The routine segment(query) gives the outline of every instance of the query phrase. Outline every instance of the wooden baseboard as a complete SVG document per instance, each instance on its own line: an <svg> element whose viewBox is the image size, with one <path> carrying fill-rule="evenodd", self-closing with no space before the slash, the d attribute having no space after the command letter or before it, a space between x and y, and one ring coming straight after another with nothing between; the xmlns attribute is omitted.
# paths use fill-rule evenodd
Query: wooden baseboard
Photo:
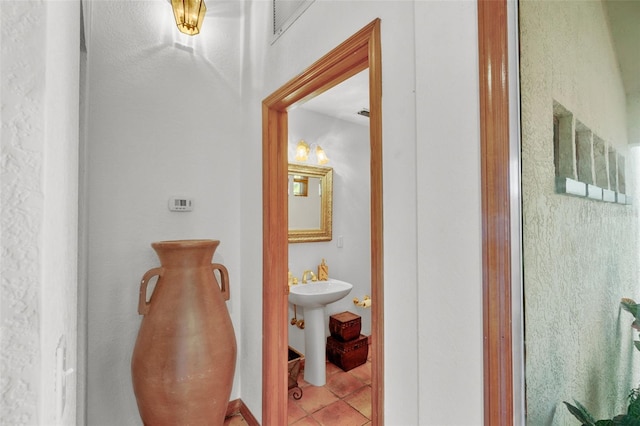
<svg viewBox="0 0 640 426"><path fill-rule="evenodd" d="M237 399L229 402L226 413L226 418L234 415L241 414L244 419L249 426L261 426L257 420L248 408L241 399Z"/></svg>

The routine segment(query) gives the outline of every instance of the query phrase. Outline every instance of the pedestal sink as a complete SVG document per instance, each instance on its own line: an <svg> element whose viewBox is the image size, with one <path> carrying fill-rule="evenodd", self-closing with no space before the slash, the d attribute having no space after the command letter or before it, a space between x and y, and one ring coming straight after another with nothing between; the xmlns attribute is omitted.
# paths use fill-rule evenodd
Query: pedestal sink
<svg viewBox="0 0 640 426"><path fill-rule="evenodd" d="M304 380L317 387L326 384L325 315L324 309L327 304L337 301L348 295L352 289L352 284L334 279L328 280L290 286L289 302L303 308L305 326L304 330L305 340L305 357Z"/></svg>

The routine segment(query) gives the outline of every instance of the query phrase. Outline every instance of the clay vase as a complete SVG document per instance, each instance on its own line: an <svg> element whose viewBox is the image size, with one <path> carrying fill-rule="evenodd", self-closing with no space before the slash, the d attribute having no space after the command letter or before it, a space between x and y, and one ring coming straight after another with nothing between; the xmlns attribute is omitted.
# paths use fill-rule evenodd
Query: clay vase
<svg viewBox="0 0 640 426"><path fill-rule="evenodd" d="M223 265L210 263L219 241L209 240L157 241L151 245L160 259L161 267L152 269L144 274L140 286L138 311L143 317L135 345L131 362L133 387L140 415L145 425L223 425L233 381L236 358L236 341L232 324L225 302L229 297L228 272ZM147 293L149 281L155 276L159 276L154 289L149 299ZM221 278L220 287L213 270L218 270Z"/></svg>

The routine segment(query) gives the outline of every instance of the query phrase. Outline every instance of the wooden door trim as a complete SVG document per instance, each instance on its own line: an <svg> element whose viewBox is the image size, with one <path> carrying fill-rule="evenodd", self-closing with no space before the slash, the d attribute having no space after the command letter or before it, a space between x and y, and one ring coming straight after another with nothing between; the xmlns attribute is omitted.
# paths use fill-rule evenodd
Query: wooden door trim
<svg viewBox="0 0 640 426"><path fill-rule="evenodd" d="M288 125L287 109L302 101L317 95L365 69L369 69L371 168L371 296L375 302L372 306L372 419L374 425L383 425L384 392L383 379L384 364L383 305L382 162L382 116L381 101L382 97L380 19L376 19L265 99L262 104L263 118L263 356L262 425L287 425L287 359L288 337L287 267L288 251L287 226L287 147Z"/></svg>
<svg viewBox="0 0 640 426"><path fill-rule="evenodd" d="M513 425L513 376L512 343L511 249L510 182L509 172L510 156L509 129L509 96L507 4L505 0L478 0L479 79L480 87L481 158L483 278L484 404L484 425Z"/></svg>

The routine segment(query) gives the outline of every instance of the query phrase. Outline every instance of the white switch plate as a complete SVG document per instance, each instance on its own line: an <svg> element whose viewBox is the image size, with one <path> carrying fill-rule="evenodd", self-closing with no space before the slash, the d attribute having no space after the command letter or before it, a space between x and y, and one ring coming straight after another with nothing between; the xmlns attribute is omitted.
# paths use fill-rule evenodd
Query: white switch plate
<svg viewBox="0 0 640 426"><path fill-rule="evenodd" d="M168 207L170 211L184 212L193 211L193 200L189 198L185 197L171 197L168 203Z"/></svg>

